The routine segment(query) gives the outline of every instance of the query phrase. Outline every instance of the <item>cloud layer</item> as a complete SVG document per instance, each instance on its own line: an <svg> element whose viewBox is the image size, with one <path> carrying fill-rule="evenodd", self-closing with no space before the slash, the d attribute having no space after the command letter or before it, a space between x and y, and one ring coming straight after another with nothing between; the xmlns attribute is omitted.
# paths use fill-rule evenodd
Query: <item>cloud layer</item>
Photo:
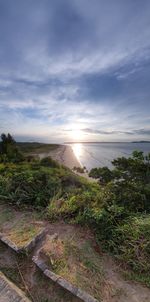
<svg viewBox="0 0 150 302"><path fill-rule="evenodd" d="M10 132L20 139L32 140L59 141L73 140L73 131L82 131L82 140L118 140L149 139L150 133L150 88L149 84L150 68L150 4L148 0L141 1L119 0L109 1L95 0L91 1L85 0L42 0L13 0L0 0L0 125L1 131Z"/></svg>

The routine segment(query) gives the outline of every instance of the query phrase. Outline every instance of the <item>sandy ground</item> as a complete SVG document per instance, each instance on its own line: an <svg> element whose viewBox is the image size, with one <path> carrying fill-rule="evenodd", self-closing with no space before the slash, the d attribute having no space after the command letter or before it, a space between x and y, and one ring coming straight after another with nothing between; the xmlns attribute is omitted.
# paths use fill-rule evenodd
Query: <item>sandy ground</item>
<svg viewBox="0 0 150 302"><path fill-rule="evenodd" d="M58 148L47 153L43 153L39 154L39 156L41 159L47 156L50 156L55 160L71 169L73 169L73 167L81 167L81 166L74 153L71 147L66 145L60 145Z"/></svg>
<svg viewBox="0 0 150 302"><path fill-rule="evenodd" d="M66 166L72 170L73 170L74 167L82 167L82 166L76 157L71 146L65 145L60 145L57 149L50 151L51 152L37 154L40 158L41 159L45 157L50 156L55 160L59 162L61 164ZM80 176L82 176L89 180L89 181L93 182L97 182L97 180L89 177L87 172L81 173L74 171L74 173Z"/></svg>

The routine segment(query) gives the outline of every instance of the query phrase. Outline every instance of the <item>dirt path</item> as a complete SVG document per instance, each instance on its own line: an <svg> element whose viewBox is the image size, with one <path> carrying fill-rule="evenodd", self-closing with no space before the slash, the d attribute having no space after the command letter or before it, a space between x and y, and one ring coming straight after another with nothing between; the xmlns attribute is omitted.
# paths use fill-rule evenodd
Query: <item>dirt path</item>
<svg viewBox="0 0 150 302"><path fill-rule="evenodd" d="M104 290L103 302L150 302L150 289L141 285L138 283L124 280L120 271L120 269L112 258L106 254L103 258L102 263L106 278L106 282Z"/></svg>
<svg viewBox="0 0 150 302"><path fill-rule="evenodd" d="M150 302L150 289L147 288L138 283L124 280L120 268L111 257L107 255L102 253L96 244L94 240L94 236L88 228L84 228L80 226L72 225L67 224L63 222L55 223L50 224L50 223L46 221L42 221L42 223L45 228L48 235L52 235L56 233L62 240L66 238L72 238L77 237L80 245L82 240L92 240L94 249L99 255L100 261L100 265L104 274L104 279L102 289L102 302ZM44 242L43 238L37 245L31 254L28 258L24 259L17 258L15 254L9 249L4 245L0 245L0 268L6 275L9 278L23 289L27 293L21 280L16 263L18 263L24 279L27 286L31 294L34 298L33 301L39 302L43 302L43 296L47 301L64 302L76 302L79 300L65 292L54 284L50 282L39 273L36 268L32 261L32 256L38 254ZM6 223L6 230L8 226ZM15 214L15 219L17 216Z"/></svg>
<svg viewBox="0 0 150 302"><path fill-rule="evenodd" d="M104 273L105 279L102 296L103 298L102 302L150 302L150 289L147 288L136 282L126 281L122 276L120 267L116 263L112 257L102 253L98 249L95 244L95 248L101 255L101 261L102 269ZM59 237L63 238L77 236L75 235L80 234L80 238L88 239L93 239L93 235L89 229L85 229L79 226L69 225L62 223L47 224L47 232L52 235L52 234L57 233ZM40 243L39 248L42 247Z"/></svg>

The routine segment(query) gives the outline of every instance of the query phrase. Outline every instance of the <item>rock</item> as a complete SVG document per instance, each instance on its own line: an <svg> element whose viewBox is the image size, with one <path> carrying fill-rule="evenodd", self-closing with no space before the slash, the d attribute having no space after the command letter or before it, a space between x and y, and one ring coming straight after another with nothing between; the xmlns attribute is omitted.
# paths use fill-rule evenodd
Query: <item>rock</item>
<svg viewBox="0 0 150 302"><path fill-rule="evenodd" d="M55 233L52 235L48 235L46 236L47 240L51 241L56 240L58 239L58 235L59 234Z"/></svg>

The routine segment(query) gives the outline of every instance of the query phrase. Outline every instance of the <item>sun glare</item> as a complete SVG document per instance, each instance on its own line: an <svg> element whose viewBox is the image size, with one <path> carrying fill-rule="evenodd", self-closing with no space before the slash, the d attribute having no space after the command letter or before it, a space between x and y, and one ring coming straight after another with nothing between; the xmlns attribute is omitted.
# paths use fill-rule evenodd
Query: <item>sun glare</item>
<svg viewBox="0 0 150 302"><path fill-rule="evenodd" d="M80 161L80 157L81 157L83 152L82 145L83 144L76 143L78 144L73 144L72 149L73 147L73 151L78 160Z"/></svg>
<svg viewBox="0 0 150 302"><path fill-rule="evenodd" d="M77 129L78 130L72 130L71 133L71 137L73 141L81 141L83 138L83 132L82 131Z"/></svg>

